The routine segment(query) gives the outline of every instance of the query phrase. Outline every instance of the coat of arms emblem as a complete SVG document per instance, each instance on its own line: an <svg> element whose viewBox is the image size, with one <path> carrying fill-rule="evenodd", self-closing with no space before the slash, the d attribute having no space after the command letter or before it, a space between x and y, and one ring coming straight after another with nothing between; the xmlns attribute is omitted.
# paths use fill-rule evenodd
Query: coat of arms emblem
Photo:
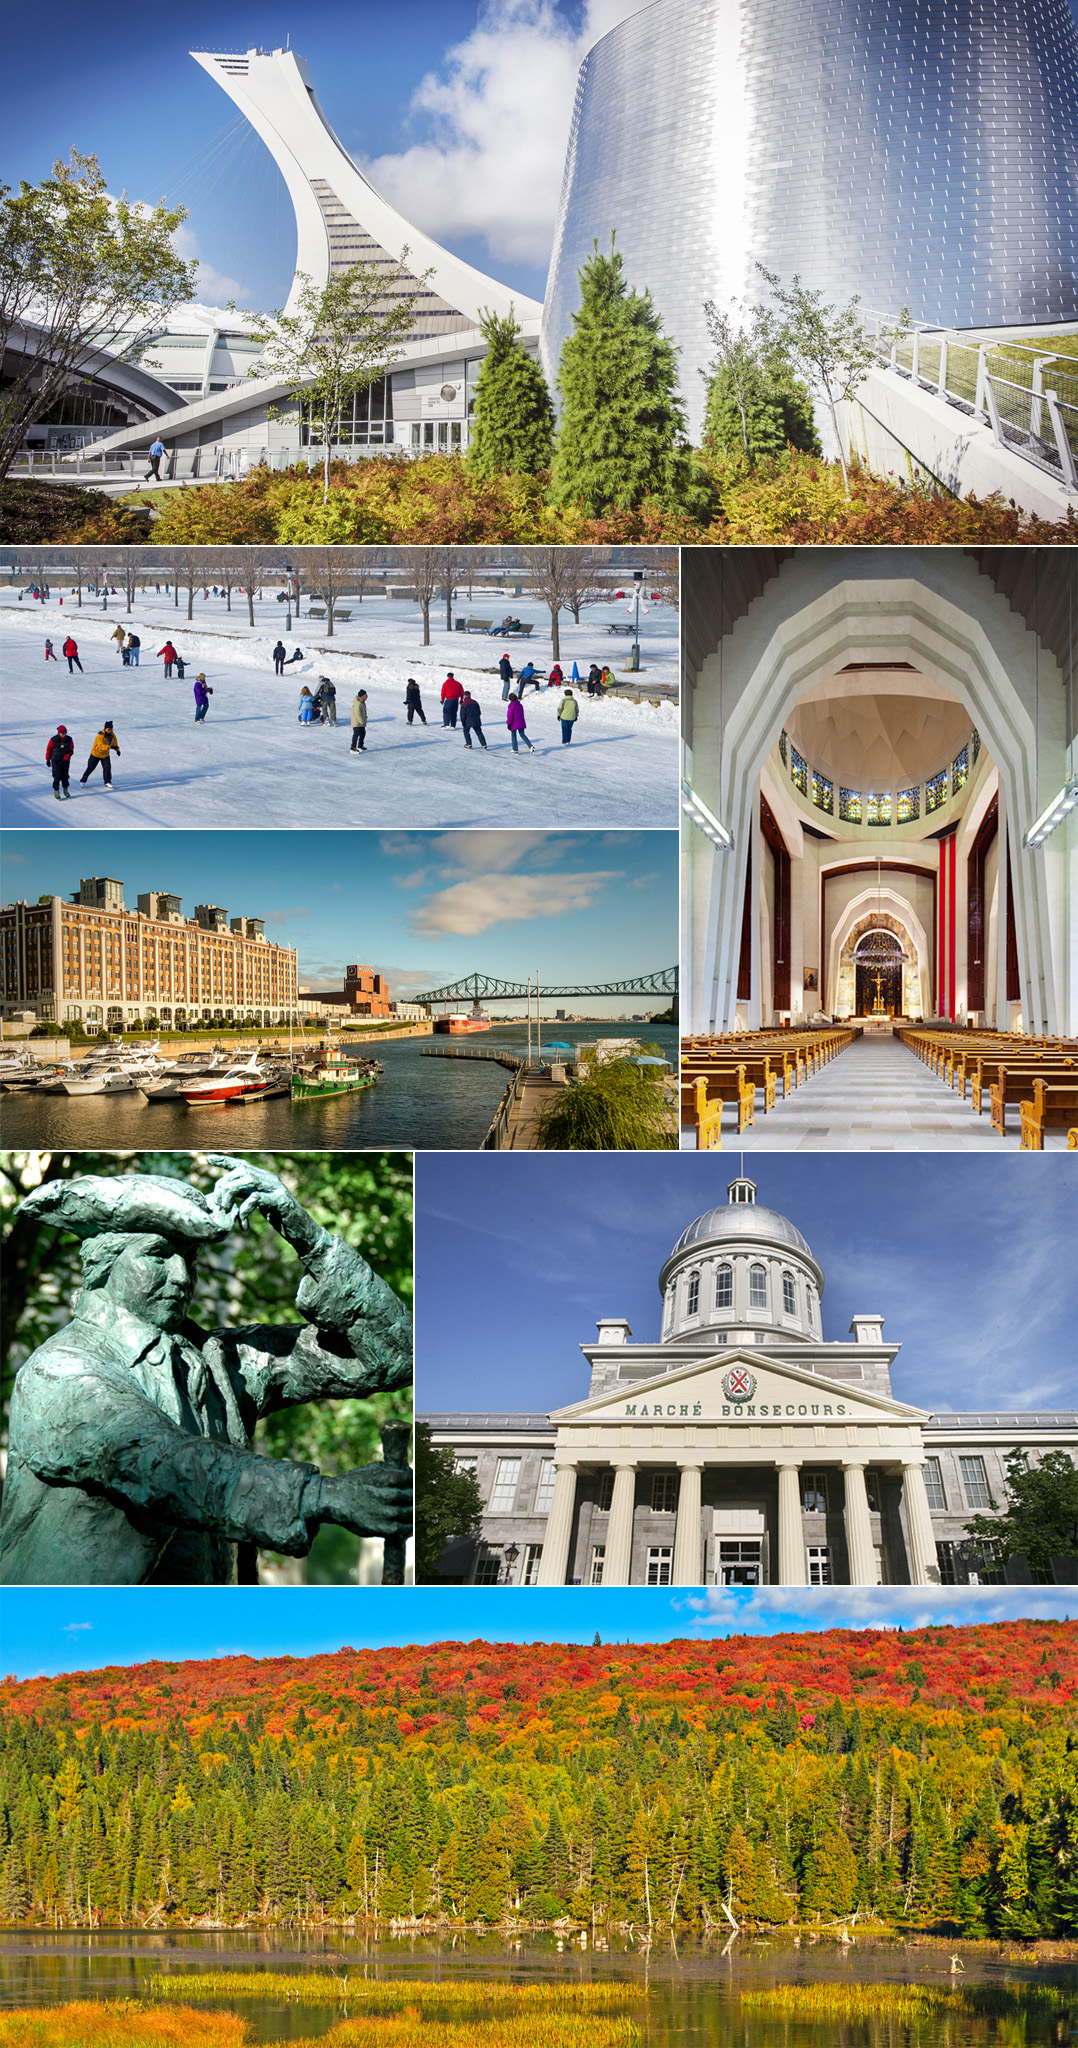
<svg viewBox="0 0 1078 2048"><path fill-rule="evenodd" d="M731 1367L724 1376L722 1383L724 1393L727 1399L733 1402L741 1402L749 1400L753 1397L757 1383L756 1375L747 1367Z"/></svg>

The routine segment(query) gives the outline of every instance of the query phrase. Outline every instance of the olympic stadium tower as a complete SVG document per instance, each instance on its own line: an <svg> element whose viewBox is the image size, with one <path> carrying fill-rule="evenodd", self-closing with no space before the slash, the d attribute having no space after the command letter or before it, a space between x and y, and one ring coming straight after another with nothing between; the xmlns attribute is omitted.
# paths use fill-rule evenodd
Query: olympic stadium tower
<svg viewBox="0 0 1078 2048"><path fill-rule="evenodd" d="M1039 325L1078 319L1078 32L1065 0L654 0L601 39L581 66L543 318L541 354L552 378L579 298L577 270L614 229L631 284L650 289L667 331L681 348L681 383L694 439L700 433L709 345L702 302L766 298L757 262L789 282L794 273L835 303L859 293L864 309L893 317L907 304L918 322L958 329Z"/></svg>

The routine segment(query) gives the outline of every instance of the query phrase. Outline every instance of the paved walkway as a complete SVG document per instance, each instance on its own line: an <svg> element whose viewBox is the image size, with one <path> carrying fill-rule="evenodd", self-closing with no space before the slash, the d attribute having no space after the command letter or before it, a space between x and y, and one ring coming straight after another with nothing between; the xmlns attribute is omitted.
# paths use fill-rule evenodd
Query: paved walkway
<svg viewBox="0 0 1078 2048"><path fill-rule="evenodd" d="M746 1151L957 1151L987 1154L1020 1150L1020 1122L1016 1105L1008 1106L1008 1137L1002 1138L991 1126L986 1091L981 1115L929 1069L895 1037L864 1035L784 1100L780 1094L772 1111L763 1114L761 1090L757 1090L755 1123L738 1137L736 1105L724 1106L723 1147ZM1065 1150L1066 1132L1060 1130L1045 1132L1045 1150Z"/></svg>

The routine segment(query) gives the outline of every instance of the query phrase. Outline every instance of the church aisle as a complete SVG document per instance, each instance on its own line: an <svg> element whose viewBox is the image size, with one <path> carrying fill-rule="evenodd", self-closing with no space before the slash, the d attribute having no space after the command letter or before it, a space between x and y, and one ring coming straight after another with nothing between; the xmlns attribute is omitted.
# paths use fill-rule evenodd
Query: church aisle
<svg viewBox="0 0 1078 2048"><path fill-rule="evenodd" d="M723 1143L747 1151L960 1151L991 1155L1021 1149L1018 1112L1012 1108L1007 1119L1012 1127L1003 1139L992 1127L987 1102L981 1115L891 1035L864 1035L765 1115L761 1109L762 1091L757 1091L756 1121L738 1138L734 1105L729 1105L724 1118ZM1045 1150L1066 1150L1065 1130L1045 1132Z"/></svg>

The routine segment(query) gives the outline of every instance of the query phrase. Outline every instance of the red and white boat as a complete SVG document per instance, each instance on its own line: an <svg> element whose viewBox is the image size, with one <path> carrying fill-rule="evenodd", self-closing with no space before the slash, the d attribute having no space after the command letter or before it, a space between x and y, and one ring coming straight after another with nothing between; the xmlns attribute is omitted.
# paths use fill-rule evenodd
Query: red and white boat
<svg viewBox="0 0 1078 2048"><path fill-rule="evenodd" d="M252 1053L247 1061L235 1064L222 1073L206 1076L200 1080L193 1080L177 1089L178 1096L190 1105L211 1104L215 1102L226 1102L249 1096L266 1094L277 1086L275 1077L260 1065L257 1053Z"/></svg>
<svg viewBox="0 0 1078 2048"><path fill-rule="evenodd" d="M454 1035L490 1030L491 1026L491 1018L477 1008L472 1011L453 1013L434 1019L433 1029L435 1033Z"/></svg>

